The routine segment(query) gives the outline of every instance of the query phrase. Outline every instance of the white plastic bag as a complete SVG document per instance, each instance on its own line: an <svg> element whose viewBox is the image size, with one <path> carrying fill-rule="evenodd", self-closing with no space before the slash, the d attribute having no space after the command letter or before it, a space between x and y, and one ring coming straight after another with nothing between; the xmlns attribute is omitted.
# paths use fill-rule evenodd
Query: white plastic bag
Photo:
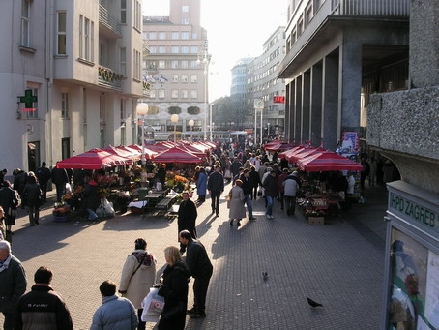
<svg viewBox="0 0 439 330"><path fill-rule="evenodd" d="M101 200L101 205L97 208L96 213L99 217L104 218L111 218L115 216L115 212L111 202L108 202L108 201L104 196Z"/></svg>
<svg viewBox="0 0 439 330"><path fill-rule="evenodd" d="M158 294L160 288L151 287L148 294L143 300L141 304L143 311L141 316L141 320L145 322L158 322L159 318L164 306L164 298Z"/></svg>

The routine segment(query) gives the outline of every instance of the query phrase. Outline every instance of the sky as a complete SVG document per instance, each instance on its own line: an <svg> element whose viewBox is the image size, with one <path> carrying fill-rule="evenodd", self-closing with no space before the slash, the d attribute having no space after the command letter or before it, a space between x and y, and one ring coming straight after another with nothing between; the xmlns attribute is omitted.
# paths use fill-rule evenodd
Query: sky
<svg viewBox="0 0 439 330"><path fill-rule="evenodd" d="M229 96L231 81L231 70L239 59L247 57L256 57L262 54L263 45L278 27L286 25L287 0L201 0L201 26L207 30L209 45L209 54L213 55L209 69L209 102L213 102L220 97ZM148 16L155 15L169 16L169 0L143 0L143 14Z"/></svg>

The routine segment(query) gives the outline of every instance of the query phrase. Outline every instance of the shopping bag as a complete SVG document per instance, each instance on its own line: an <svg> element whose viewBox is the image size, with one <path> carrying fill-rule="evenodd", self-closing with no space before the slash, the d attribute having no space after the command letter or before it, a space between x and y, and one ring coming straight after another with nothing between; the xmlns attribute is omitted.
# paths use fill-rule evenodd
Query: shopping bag
<svg viewBox="0 0 439 330"><path fill-rule="evenodd" d="M231 197L232 196L228 195L226 197L226 204L228 209L230 209L230 203Z"/></svg>
<svg viewBox="0 0 439 330"><path fill-rule="evenodd" d="M145 322L158 322L159 317L163 309L164 305L164 298L158 294L159 288L155 287L151 287L148 294L143 300L141 304L143 311L141 316L141 320Z"/></svg>
<svg viewBox="0 0 439 330"><path fill-rule="evenodd" d="M115 211L113 207L111 202L107 202L109 201L104 197L101 199L101 203L99 207L97 208L96 213L99 217L104 218L113 218L115 215Z"/></svg>

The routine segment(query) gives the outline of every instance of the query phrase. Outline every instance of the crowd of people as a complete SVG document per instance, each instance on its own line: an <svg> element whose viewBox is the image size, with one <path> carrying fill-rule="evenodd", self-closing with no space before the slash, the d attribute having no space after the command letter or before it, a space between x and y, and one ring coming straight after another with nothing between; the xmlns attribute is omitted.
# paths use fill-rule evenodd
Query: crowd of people
<svg viewBox="0 0 439 330"><path fill-rule="evenodd" d="M283 159L279 159L277 153L269 156L263 149L251 150L234 150L225 144L212 151L204 164L195 167L189 176L197 193L197 200L192 201L190 191L183 191L178 213L178 246L170 245L164 251L166 266L161 274L157 274L157 257L148 252L146 239L139 238L134 241L134 249L126 258L122 268L119 286L112 280L105 280L100 286L102 305L96 311L91 322L91 329L145 329L146 322L142 318L145 307L142 303L152 287L157 286L165 302L157 329L184 329L187 315L193 318L206 318L206 298L210 281L214 270L206 249L197 237L196 220L198 215L197 208L204 203L209 195L212 213L217 219L224 210L220 206L220 197L226 191L229 225L240 227L242 220L256 221L253 211L253 202L258 198L263 199L265 206L265 219L273 220L275 203L290 216L294 216L296 211L296 199L302 187L301 173ZM0 311L4 316L4 329L32 329L32 325L49 329L73 329L73 321L65 301L50 285L53 274L49 267L41 266L34 274L35 283L26 294L27 283L25 271L20 261L12 254L11 241L11 226L15 224L16 212L20 204L28 209L30 225L39 225L39 208L46 200L47 182L51 179L56 188L57 200L61 200L66 184L70 181L69 174L65 169L48 169L44 163L36 173L14 169L14 184L4 178L8 170L1 171L0 208L1 229L0 234ZM97 171L83 176L86 209L89 219L96 217L96 182L104 172ZM324 180L334 191L344 191L348 197L352 192L354 179L351 172L344 176L338 173L320 174L320 180ZM363 163L364 169L361 174L361 185L368 178L371 186L377 183L374 159L367 163ZM156 178L163 186L166 175L166 166L158 166ZM192 276L193 306L188 310L189 283Z"/></svg>

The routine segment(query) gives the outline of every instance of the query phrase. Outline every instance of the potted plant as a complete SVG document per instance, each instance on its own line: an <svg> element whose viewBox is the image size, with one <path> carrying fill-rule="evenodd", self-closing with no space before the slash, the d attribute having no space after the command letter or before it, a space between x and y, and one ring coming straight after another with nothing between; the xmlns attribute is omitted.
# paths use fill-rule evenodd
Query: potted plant
<svg viewBox="0 0 439 330"><path fill-rule="evenodd" d="M71 213L71 209L69 205L64 201L60 202L56 202L54 205L54 209L52 211L52 212L55 222L64 222L68 221L68 217Z"/></svg>

